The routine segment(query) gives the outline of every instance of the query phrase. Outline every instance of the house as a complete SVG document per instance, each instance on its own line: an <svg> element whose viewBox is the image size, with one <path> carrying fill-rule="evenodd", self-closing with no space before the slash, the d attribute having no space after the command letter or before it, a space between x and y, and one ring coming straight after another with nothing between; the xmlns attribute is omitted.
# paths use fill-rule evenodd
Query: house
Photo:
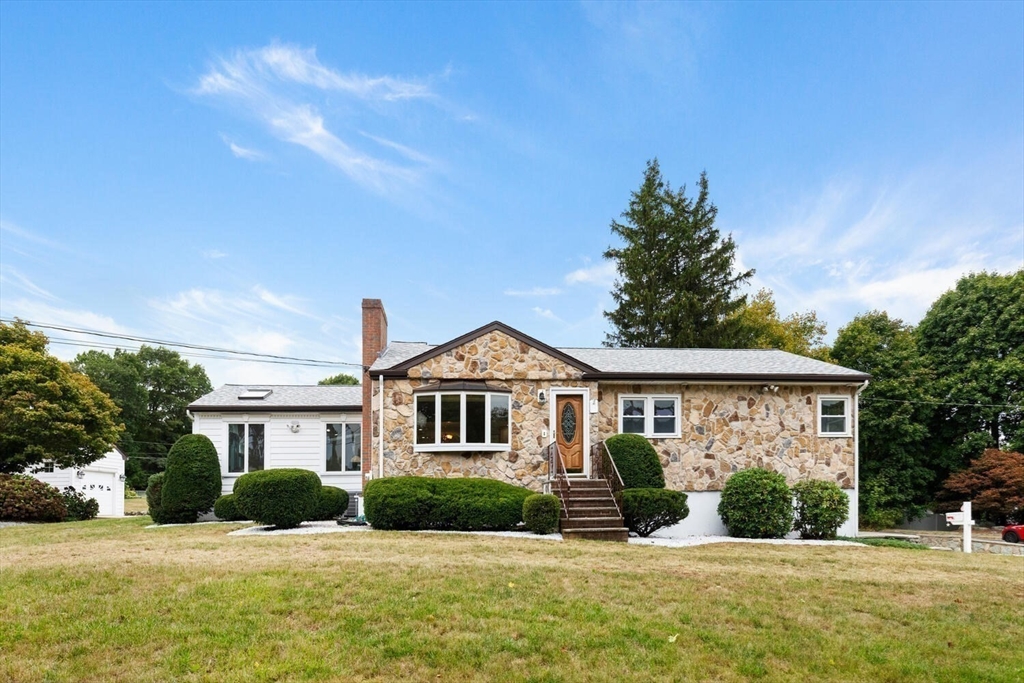
<svg viewBox="0 0 1024 683"><path fill-rule="evenodd" d="M223 493L231 493L236 479L246 472L272 468L302 468L317 472L324 484L347 490L351 503L362 490L362 447L361 387L354 386L224 385L187 406L193 422L193 433L205 434L215 444L221 463Z"/></svg>
<svg viewBox="0 0 1024 683"><path fill-rule="evenodd" d="M50 462L30 474L35 478L63 491L66 487L73 487L87 497L95 499L99 507L98 517L123 517L124 513L125 454L115 446L111 451L98 460L81 468L57 468Z"/></svg>
<svg viewBox="0 0 1024 683"><path fill-rule="evenodd" d="M870 377L854 370L775 350L555 348L497 321L438 345L416 342L388 342L386 313L380 300L364 299L362 306L363 382L361 387L225 386L191 405L195 431L211 436L221 456L226 492L241 472L264 467L304 467L318 472L324 482L357 493L367 479L393 476L488 477L543 491L606 476L602 442L617 433L638 433L649 439L663 462L667 487L687 492L691 514L675 531L686 534L725 533L716 511L723 485L731 474L756 465L783 473L791 485L805 479L833 480L850 495L850 518L839 534L857 534L857 396ZM339 456L333 443L345 440Z"/></svg>

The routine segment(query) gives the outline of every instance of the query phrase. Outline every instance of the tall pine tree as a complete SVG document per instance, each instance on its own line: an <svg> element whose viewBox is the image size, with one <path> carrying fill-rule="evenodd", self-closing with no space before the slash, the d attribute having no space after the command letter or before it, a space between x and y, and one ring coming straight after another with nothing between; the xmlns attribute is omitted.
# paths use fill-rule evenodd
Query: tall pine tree
<svg viewBox="0 0 1024 683"><path fill-rule="evenodd" d="M737 289L753 275L753 270L740 273L734 272L735 244L730 235L723 239L714 225L717 209L709 198L706 172L700 176L696 201L686 197L684 186L676 192L662 179L658 160L648 161L643 182L638 190L632 193L628 209L622 213L623 222L613 221L610 229L625 242L622 247L609 247L603 257L615 260L618 274L612 293L617 308L605 313L614 330L606 335L605 346L690 348L699 347L727 347L734 344L739 323L732 314L745 304L745 296L737 296Z"/></svg>

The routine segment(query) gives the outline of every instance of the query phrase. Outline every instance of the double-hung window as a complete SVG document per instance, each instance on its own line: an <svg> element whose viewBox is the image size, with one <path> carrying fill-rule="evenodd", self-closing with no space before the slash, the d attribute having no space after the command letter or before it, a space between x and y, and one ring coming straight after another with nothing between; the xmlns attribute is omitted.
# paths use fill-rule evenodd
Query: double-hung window
<svg viewBox="0 0 1024 683"><path fill-rule="evenodd" d="M511 394L506 392L480 391L424 391L415 394L415 451L461 450L466 451L500 451L509 449Z"/></svg>
<svg viewBox="0 0 1024 683"><path fill-rule="evenodd" d="M619 395L619 413L620 417L619 432L640 434L652 438L665 438L678 437L680 433L679 408L680 396L644 395Z"/></svg>
<svg viewBox="0 0 1024 683"><path fill-rule="evenodd" d="M330 472L359 472L361 468L361 423L327 423L326 428L326 452L325 471Z"/></svg>
<svg viewBox="0 0 1024 683"><path fill-rule="evenodd" d="M851 421L850 414L850 398L846 396L818 396L818 408L819 436L844 437L851 435L850 428Z"/></svg>
<svg viewBox="0 0 1024 683"><path fill-rule="evenodd" d="M257 471L264 469L265 442L265 424L259 423L236 423L228 425L228 473L237 473Z"/></svg>

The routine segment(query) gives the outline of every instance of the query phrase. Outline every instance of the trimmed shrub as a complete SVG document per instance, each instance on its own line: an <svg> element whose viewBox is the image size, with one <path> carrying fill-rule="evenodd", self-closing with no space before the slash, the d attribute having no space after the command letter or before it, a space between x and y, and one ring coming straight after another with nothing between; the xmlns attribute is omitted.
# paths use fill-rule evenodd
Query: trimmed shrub
<svg viewBox="0 0 1024 683"><path fill-rule="evenodd" d="M374 528L389 530L415 530L428 529L451 530L512 530L523 521L523 501L534 493L527 489L495 480L470 478L450 479L419 477L393 477L369 481L364 490L365 513L367 520Z"/></svg>
<svg viewBox="0 0 1024 683"><path fill-rule="evenodd" d="M163 516L168 523L195 523L200 515L210 511L221 492L221 473L216 448L207 436L200 434L188 434L178 439L168 453L162 495Z"/></svg>
<svg viewBox="0 0 1024 683"><path fill-rule="evenodd" d="M284 468L251 472L243 475L236 480L234 490L236 508L241 514L258 523L283 528L293 528L312 518L316 510L322 486L317 474L308 470L293 468Z"/></svg>
<svg viewBox="0 0 1024 683"><path fill-rule="evenodd" d="M221 520L226 521L239 521L247 519L238 509L235 500L235 494L227 494L221 496L215 501L213 510L216 517Z"/></svg>
<svg viewBox="0 0 1024 683"><path fill-rule="evenodd" d="M139 497L137 492L126 482L124 485L124 497L126 500L131 499L136 499Z"/></svg>
<svg viewBox="0 0 1024 683"><path fill-rule="evenodd" d="M629 489L644 488L663 489L665 485L663 469L656 451L647 438L638 434L618 434L606 440L607 447L623 481L624 488Z"/></svg>
<svg viewBox="0 0 1024 683"><path fill-rule="evenodd" d="M86 496L81 492L77 491L72 485L64 488L62 495L67 511L67 521L83 521L93 519L98 515L99 509L99 503L94 499Z"/></svg>
<svg viewBox="0 0 1024 683"><path fill-rule="evenodd" d="M558 529L561 510L561 504L559 499L556 495L548 494L533 494L524 499L522 516L526 528L536 534L550 534Z"/></svg>
<svg viewBox="0 0 1024 683"><path fill-rule="evenodd" d="M315 511L310 519L320 521L330 520L339 518L346 512L349 501L349 496L347 492L338 488L329 486L322 486Z"/></svg>
<svg viewBox="0 0 1024 683"><path fill-rule="evenodd" d="M0 520L10 521L60 522L66 519L68 512L61 492L52 486L27 475L15 474L0 474Z"/></svg>
<svg viewBox="0 0 1024 683"><path fill-rule="evenodd" d="M849 512L849 497L835 482L815 480L798 482L792 490L795 501L795 513L794 530L799 532L803 539L835 539L838 528L847 520Z"/></svg>
<svg viewBox="0 0 1024 683"><path fill-rule="evenodd" d="M148 485L146 491L146 497L149 515L154 523L159 524L166 523L163 513L162 500L162 492L165 473L160 473L149 476Z"/></svg>
<svg viewBox="0 0 1024 683"><path fill-rule="evenodd" d="M617 495L622 508L624 520L627 528L642 537L646 537L659 529L676 524L686 518L689 513L686 493L664 489L625 489Z"/></svg>
<svg viewBox="0 0 1024 683"><path fill-rule="evenodd" d="M793 518L792 494L783 475L760 468L751 468L732 475L726 482L718 508L718 513L731 536L747 538L782 538L792 530Z"/></svg>

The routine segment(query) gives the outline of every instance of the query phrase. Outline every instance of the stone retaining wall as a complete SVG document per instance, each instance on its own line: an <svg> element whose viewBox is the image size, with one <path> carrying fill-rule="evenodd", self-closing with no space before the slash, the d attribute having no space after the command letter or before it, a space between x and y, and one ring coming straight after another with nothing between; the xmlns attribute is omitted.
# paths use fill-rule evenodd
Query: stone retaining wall
<svg viewBox="0 0 1024 683"><path fill-rule="evenodd" d="M1024 556L1024 544L1019 543L1015 544L1007 543L1000 540L972 538L972 552L1019 556ZM963 537L945 534L940 535L918 534L921 543L930 547L949 548L956 551L961 551L963 547Z"/></svg>

